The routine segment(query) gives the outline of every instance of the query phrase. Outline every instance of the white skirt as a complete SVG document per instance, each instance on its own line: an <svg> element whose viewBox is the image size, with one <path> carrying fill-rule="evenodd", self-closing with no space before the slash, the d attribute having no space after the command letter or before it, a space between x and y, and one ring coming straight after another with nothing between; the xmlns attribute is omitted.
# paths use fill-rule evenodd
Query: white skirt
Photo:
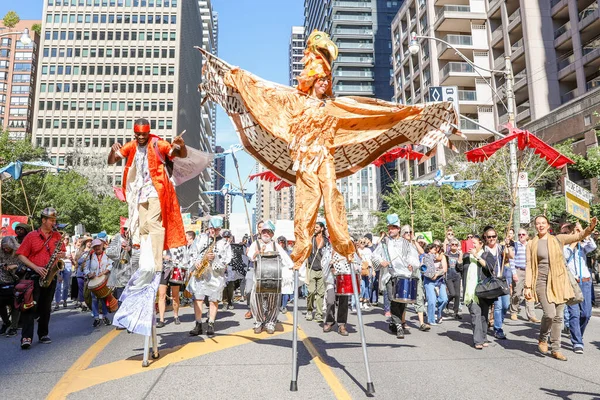
<svg viewBox="0 0 600 400"><path fill-rule="evenodd" d="M190 280L187 289L193 296L195 300L203 300L206 295L211 302L221 301L223 290L225 286L225 277L211 273L207 274L200 279L193 277Z"/></svg>

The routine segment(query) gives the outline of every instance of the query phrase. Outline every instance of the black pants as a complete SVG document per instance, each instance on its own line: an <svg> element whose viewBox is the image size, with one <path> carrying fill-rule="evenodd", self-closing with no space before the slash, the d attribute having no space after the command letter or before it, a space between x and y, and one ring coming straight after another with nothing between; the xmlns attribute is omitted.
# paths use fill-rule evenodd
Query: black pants
<svg viewBox="0 0 600 400"><path fill-rule="evenodd" d="M334 289L329 289L326 293L326 313L325 324L334 324L335 321L339 324L344 324L347 322L348 312L348 308L349 296L337 296ZM336 302L338 303L337 320L335 318L335 312Z"/></svg>
<svg viewBox="0 0 600 400"><path fill-rule="evenodd" d="M393 301L393 294L390 298L390 306L391 320L394 325L402 324L402 317L405 311L406 307L406 303L402 303ZM388 295L395 293L393 279L390 279L387 284L386 287Z"/></svg>
<svg viewBox="0 0 600 400"><path fill-rule="evenodd" d="M452 299L453 301L453 310L454 314L458 314L459 310L460 303L461 283L461 278L458 274L451 278L446 280L447 289L448 291L448 305Z"/></svg>
<svg viewBox="0 0 600 400"><path fill-rule="evenodd" d="M22 338L33 339L35 317L39 316L37 333L39 338L49 335L49 325L51 310L51 306L57 283L56 279L54 279L49 287L45 288L40 287L39 282L39 276L34 279L34 290L33 295L37 305L28 310L21 313L22 329Z"/></svg>
<svg viewBox="0 0 600 400"><path fill-rule="evenodd" d="M234 295L237 281L229 281L224 289L224 292L223 301L227 303L229 305L233 305L234 299Z"/></svg>
<svg viewBox="0 0 600 400"><path fill-rule="evenodd" d="M1 318L4 325L4 326L8 327L10 324L10 316L9 318L8 308L12 309L14 305L14 298L4 294L3 294L1 295L0 296L0 318Z"/></svg>

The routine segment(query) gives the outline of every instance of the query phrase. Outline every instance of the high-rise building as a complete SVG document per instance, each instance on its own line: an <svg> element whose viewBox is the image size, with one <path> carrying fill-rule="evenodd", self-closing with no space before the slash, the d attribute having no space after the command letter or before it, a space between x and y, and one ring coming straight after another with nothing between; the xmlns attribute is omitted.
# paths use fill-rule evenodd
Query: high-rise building
<svg viewBox="0 0 600 400"><path fill-rule="evenodd" d="M0 35L11 32L21 32L25 29L29 29L29 34L32 41L26 45L20 41L20 34L3 35L0 39L0 128L9 132L11 139L23 139L32 133L32 124L34 111L33 107L35 96L36 69L38 62L39 35L32 30L32 26L41 22L33 20L22 20L13 28L4 27L0 20Z"/></svg>
<svg viewBox="0 0 600 400"><path fill-rule="evenodd" d="M305 41L304 26L293 26L292 29L289 46L289 83L291 87L296 87L298 83L296 78L302 71L304 66L302 62L303 54L305 47Z"/></svg>
<svg viewBox="0 0 600 400"><path fill-rule="evenodd" d="M213 37L213 32L204 32L198 2L171 0L102 0L73 2L45 0L43 12L43 32L41 40L33 134L34 145L46 147L53 164L61 166L65 165L65 155L72 151L98 153L107 150L113 142L124 143L132 139L133 121L142 117L149 119L152 132L168 140L186 130L185 141L189 146L212 153L211 130L201 126L200 94L196 90L201 74L202 56L194 47L202 44L203 36ZM209 197L200 193L211 188L210 174L206 172L178 187L177 191L181 206L185 208L198 201L198 214L208 213L212 202ZM122 161L115 166L109 167L106 172L113 184L121 185Z"/></svg>
<svg viewBox="0 0 600 400"><path fill-rule="evenodd" d="M367 0L348 0L344 1L324 0L305 0L305 31L308 36L312 30L317 29L328 33L338 47L339 53L332 66L333 84L333 91L336 96L345 96L349 95L375 97L385 100L391 100L394 93L389 83L391 72L390 58L391 54L391 22L403 1ZM377 222L372 216L372 212L381 206L380 193L388 190L388 181L385 177L382 185L380 173L374 166L370 166L351 176L338 180L338 186L345 199L351 232L358 233L369 231Z"/></svg>
<svg viewBox="0 0 600 400"><path fill-rule="evenodd" d="M226 157L216 158L214 161L214 172L215 176L213 182L213 190L221 190L221 189L225 183L226 169ZM216 214L225 214L225 196L215 195L213 198L213 202L214 210ZM215 146L215 154L223 153L224 148L220 146Z"/></svg>

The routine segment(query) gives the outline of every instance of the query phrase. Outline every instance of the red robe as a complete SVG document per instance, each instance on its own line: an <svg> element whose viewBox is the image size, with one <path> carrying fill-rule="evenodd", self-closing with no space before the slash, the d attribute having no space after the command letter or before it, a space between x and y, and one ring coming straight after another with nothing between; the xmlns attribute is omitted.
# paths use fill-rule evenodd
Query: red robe
<svg viewBox="0 0 600 400"><path fill-rule="evenodd" d="M150 135L148 141L148 148L147 152L150 175L154 186L158 194L162 213L162 224L165 230L164 250L185 246L186 242L184 227L179 204L174 187L168 177L163 163L158 160L152 141L153 137L159 139L156 143L159 152L166 160L172 148L171 144L155 135ZM131 166L134 160L137 149L137 143L135 140L127 143L120 149L121 155L127 159L123 175L123 192L126 193L126 188L128 173Z"/></svg>

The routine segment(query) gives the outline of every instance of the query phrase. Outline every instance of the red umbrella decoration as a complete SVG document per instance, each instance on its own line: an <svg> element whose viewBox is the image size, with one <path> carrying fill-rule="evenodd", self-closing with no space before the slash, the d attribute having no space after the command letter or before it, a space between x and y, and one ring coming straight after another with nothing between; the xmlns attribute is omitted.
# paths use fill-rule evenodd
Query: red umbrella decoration
<svg viewBox="0 0 600 400"><path fill-rule="evenodd" d="M265 171L260 173L249 175L250 182L256 178L269 182L277 182L273 190L279 191L284 188L292 186L291 184L281 179L271 171Z"/></svg>
<svg viewBox="0 0 600 400"><path fill-rule="evenodd" d="M466 152L465 154L468 161L473 162L483 162L506 144L515 139L518 139L518 149L523 151L526 147L531 149L551 166L558 169L563 168L565 165L574 163L574 161L565 156L527 130L523 130L513 127L510 123L504 126L509 130L509 134L503 138L478 148Z"/></svg>
<svg viewBox="0 0 600 400"><path fill-rule="evenodd" d="M403 158L409 160L421 160L425 155L425 154L412 150L412 145L407 145L407 146L396 148L389 151L381 156L375 160L372 164L378 167L384 164L395 160L399 158Z"/></svg>

